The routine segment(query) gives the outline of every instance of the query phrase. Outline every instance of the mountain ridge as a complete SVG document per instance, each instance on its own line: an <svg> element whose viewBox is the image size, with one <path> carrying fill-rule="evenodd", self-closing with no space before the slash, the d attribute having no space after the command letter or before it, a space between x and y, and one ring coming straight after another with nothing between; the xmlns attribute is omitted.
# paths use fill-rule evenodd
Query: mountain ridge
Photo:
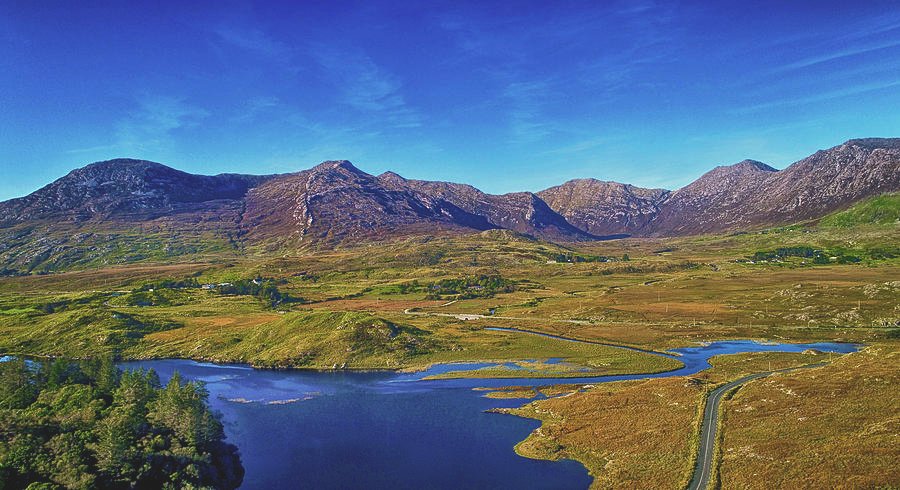
<svg viewBox="0 0 900 490"><path fill-rule="evenodd" d="M678 190L654 189L590 178L574 179L538 192L488 194L468 184L408 179L389 171L377 176L364 172L345 159L328 161L294 173L260 176L236 174L194 175L159 163L134 159L116 159L93 163L75 170L27 196L0 202L0 229L36 222L109 223L180 222L182 227L202 227L213 221L216 228L251 241L296 239L300 242L335 243L439 232L472 232L501 229L557 242L592 240L610 236L668 236L731 231L815 219L873 195L900 190L900 138L852 139L826 150L821 150L779 171L754 159L716 167Z"/></svg>
<svg viewBox="0 0 900 490"><path fill-rule="evenodd" d="M219 200L237 200L242 198L251 187L277 176L271 175L249 175L225 173L211 176L187 173L159 163L138 159L118 158L94 163L73 170L64 176L26 196L0 202L0 224L25 221L37 217L44 218L69 214L65 218L75 221L87 220L93 217L107 217L113 214L130 214L146 218L163 213L182 211L200 203Z"/></svg>

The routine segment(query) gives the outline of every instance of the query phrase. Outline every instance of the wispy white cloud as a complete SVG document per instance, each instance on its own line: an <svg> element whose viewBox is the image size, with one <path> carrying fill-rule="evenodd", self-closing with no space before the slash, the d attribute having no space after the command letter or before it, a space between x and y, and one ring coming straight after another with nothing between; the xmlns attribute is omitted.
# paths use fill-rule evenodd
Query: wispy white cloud
<svg viewBox="0 0 900 490"><path fill-rule="evenodd" d="M473 68L483 73L487 85L499 86L499 93L485 94L503 114L508 123L509 143L515 145L534 143L551 138L585 138L578 126L586 121L572 116L601 110L603 105L617 100L644 86L636 80L646 67L676 61L671 46L678 31L674 26L679 16L692 15L691 9L677 10L665 3L646 0L614 2L591 9L553 11L537 22L532 12L525 9L517 16L497 16L488 8L480 15L467 11L463 14L444 13L434 19L435 25L446 32L456 44L458 55L445 61L466 69ZM547 70L533 62L536 54L541 56L582 59L565 70ZM577 97L582 101L577 107L566 101ZM587 45L584 40L595 38L604 42ZM477 107L483 102L474 99L471 104Z"/></svg>
<svg viewBox="0 0 900 490"><path fill-rule="evenodd" d="M91 153L104 152L116 149L118 145L112 144L106 145L98 145L90 147L78 148L67 150L63 153L70 154L80 154Z"/></svg>
<svg viewBox="0 0 900 490"><path fill-rule="evenodd" d="M792 63L783 65L772 71L776 73L806 68L828 62L892 48L900 47L900 40L890 40L877 43L840 49L825 54L805 58Z"/></svg>
<svg viewBox="0 0 900 490"><path fill-rule="evenodd" d="M236 115L230 119L235 122L247 122L252 121L275 108L279 107L283 105L280 99L274 96L259 96L249 98Z"/></svg>
<svg viewBox="0 0 900 490"><path fill-rule="evenodd" d="M893 54L900 51L900 15L885 14L875 16L867 15L841 23L839 30L828 26L765 40L748 47L741 53L730 53L733 59L790 55L787 62L775 63L756 71L748 71L747 76L727 81L733 92L748 101L745 105L733 108L732 113L742 115L778 108L823 102L893 87L900 64Z"/></svg>
<svg viewBox="0 0 900 490"><path fill-rule="evenodd" d="M117 123L115 132L116 138L116 147L123 151L131 153L138 153L163 150L171 145L173 133L182 128L194 126L210 114L206 110L186 103L182 98L156 95L146 95L138 98L138 108L127 117Z"/></svg>
<svg viewBox="0 0 900 490"><path fill-rule="evenodd" d="M552 122L542 114L542 105L548 99L549 83L545 81L529 81L525 82L513 82L506 86L503 95L509 102L510 108L508 113L511 137L511 144L525 144L539 141L551 135L554 130Z"/></svg>
<svg viewBox="0 0 900 490"><path fill-rule="evenodd" d="M900 81L895 80L887 81L863 83L841 89L823 92L808 96L802 97L788 97L748 106L737 109L734 113L741 114L746 114L753 113L777 107L808 104L822 102L870 92L900 87Z"/></svg>
<svg viewBox="0 0 900 490"><path fill-rule="evenodd" d="M351 50L343 50L324 45L312 46L312 53L329 80L339 88L339 102L361 113L377 119L381 123L394 128L414 128L422 125L420 113L408 104L402 92L403 85L398 78L374 62L370 57L359 51Z"/></svg>
<svg viewBox="0 0 900 490"><path fill-rule="evenodd" d="M726 53L730 58L751 56L761 52L779 52L784 51L800 55L808 50L815 52L820 52L832 47L839 51L848 49L862 41L896 30L900 30L900 15L885 14L876 16L866 16L853 22L843 21L839 30L825 28L800 30L778 36L771 36L762 38L756 37L749 40L737 41ZM784 66L776 66L774 70L783 70ZM803 62L795 61L785 66Z"/></svg>
<svg viewBox="0 0 900 490"><path fill-rule="evenodd" d="M571 143L554 147L545 151L544 154L551 155L577 155L593 151L599 148L607 146L618 141L621 141L625 138L621 135L597 135L579 139Z"/></svg>
<svg viewBox="0 0 900 490"><path fill-rule="evenodd" d="M236 25L238 24L221 24L212 29L218 38L225 43L279 63L287 67L294 67L292 63L293 51L289 45L277 40L258 27Z"/></svg>
<svg viewBox="0 0 900 490"><path fill-rule="evenodd" d="M796 92L807 94L816 92L823 86L831 87L888 78L900 70L900 61L886 58L868 63L858 64L817 73L813 76L784 77L769 83L760 83L756 79L752 85L749 81L745 82L748 87L740 89L740 93L753 98L762 98L772 94L782 94L787 87Z"/></svg>

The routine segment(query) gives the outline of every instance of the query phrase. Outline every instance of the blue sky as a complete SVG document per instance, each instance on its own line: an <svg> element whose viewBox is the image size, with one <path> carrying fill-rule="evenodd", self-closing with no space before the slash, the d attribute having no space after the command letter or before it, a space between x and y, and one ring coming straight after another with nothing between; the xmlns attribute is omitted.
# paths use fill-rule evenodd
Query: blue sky
<svg viewBox="0 0 900 490"><path fill-rule="evenodd" d="M0 199L22 196L86 163L117 157L144 158L196 173L275 173L301 170L326 159L349 159L371 174L390 169L410 178L462 181L494 193L545 188L575 177L592 177L652 187L678 188L716 165L754 158L781 168L809 154L858 136L900 136L900 6L895 1L837 2L824 1L756 2L737 1L435 2L162 2L42 2L7 0L0 3Z"/></svg>

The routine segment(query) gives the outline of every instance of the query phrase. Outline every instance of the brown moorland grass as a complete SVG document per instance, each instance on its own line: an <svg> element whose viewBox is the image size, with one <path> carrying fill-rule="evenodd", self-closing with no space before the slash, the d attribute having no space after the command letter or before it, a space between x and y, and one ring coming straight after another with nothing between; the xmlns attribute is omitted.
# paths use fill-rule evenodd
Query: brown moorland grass
<svg viewBox="0 0 900 490"><path fill-rule="evenodd" d="M802 353L754 353L720 356L711 359L712 369L693 376L572 386L563 385L542 389L542 393L558 397L531 402L518 409L509 409L504 412L541 420L543 424L516 447L517 452L526 457L555 460L566 458L581 461L595 479L591 488L683 488L690 478L697 447L698 430L702 405L707 393L721 383L751 373L806 365L828 360L828 354L810 351ZM514 394L524 394L523 390L513 390Z"/></svg>
<svg viewBox="0 0 900 490"><path fill-rule="evenodd" d="M307 306L312 309L321 309L331 311L358 311L381 312L401 312L407 309L413 308L438 307L447 301L441 301L414 299L403 300L393 299L349 299L331 300L314 303Z"/></svg>
<svg viewBox="0 0 900 490"><path fill-rule="evenodd" d="M704 385L678 377L651 380L605 383L584 391L533 402L509 413L541 420L543 425L515 447L518 454L531 458L556 460L565 458L580 461L595 479L591 488L677 488L686 483L693 449L692 433L696 431L698 404L704 394Z"/></svg>
<svg viewBox="0 0 900 490"><path fill-rule="evenodd" d="M0 292L5 293L45 292L52 291L74 292L90 290L106 290L126 288L136 283L147 281L177 277L184 277L200 273L215 266L208 263L177 263L175 264L153 264L127 265L43 275L36 275L17 277L8 277L0 279Z"/></svg>
<svg viewBox="0 0 900 490"><path fill-rule="evenodd" d="M860 353L846 356L821 369L793 372L756 381L745 386L723 405L720 480L722 488L900 488L900 355L898 343L881 343L868 347Z"/></svg>
<svg viewBox="0 0 900 490"><path fill-rule="evenodd" d="M367 365L377 360L412 368L422 363L458 360L556 357L560 349L483 335L487 326L509 327L656 350L688 345L697 341L743 338L795 341L829 340L871 342L886 338L899 322L900 258L867 259L853 264L813 265L796 261L762 264L739 262L755 251L795 244L852 249L895 243L900 229L891 227L867 231L790 229L731 236L630 240L568 245L570 251L581 255L600 254L616 259L610 262L546 263L564 248L508 234L489 233L450 237L423 237L335 250L265 252L252 250L244 255L204 256L195 263L167 264L145 263L42 275L0 278L0 351L53 355L73 349L79 355L112 350L128 357L175 355L256 359L296 366ZM426 355L378 356L349 344L347 335L331 339L344 345L327 346L308 340L327 336L312 322L294 321L288 325L271 317L282 312L288 315L304 313L364 313L397 325L426 331L430 340ZM139 307L128 303L129 292L152 281L195 279L201 283L230 282L260 276L274 279L280 292L302 300L273 306L249 297L228 297L197 289L165 292L173 302ZM515 290L478 298L426 300L426 289L398 287L416 280L421 286L440 279L496 274L517 284ZM408 307L437 314L495 314L489 318L467 321L443 317L416 317L403 314ZM207 317L223 317L221 328L203 327ZM337 352L351 352L349 360ZM94 335L100 325L104 335Z"/></svg>
<svg viewBox="0 0 900 490"><path fill-rule="evenodd" d="M619 374L637 372L659 372L680 367L680 363L668 358L601 345L569 342L531 335L490 331L446 319L418 318L415 324L402 321L395 323L366 313L313 310L252 312L252 300L221 302L215 297L196 304L166 308L162 318L179 317L181 326L149 334L124 354L130 357L175 357L250 363L259 366L302 367L322 369L337 366L362 369L383 368L421 368L434 363L461 361L507 361L561 357L591 369L592 374ZM568 364L550 365L562 375L576 375L575 367ZM506 376L547 376L541 371L515 371ZM468 372L465 376L477 376L478 372ZM534 367L545 367L540 362Z"/></svg>

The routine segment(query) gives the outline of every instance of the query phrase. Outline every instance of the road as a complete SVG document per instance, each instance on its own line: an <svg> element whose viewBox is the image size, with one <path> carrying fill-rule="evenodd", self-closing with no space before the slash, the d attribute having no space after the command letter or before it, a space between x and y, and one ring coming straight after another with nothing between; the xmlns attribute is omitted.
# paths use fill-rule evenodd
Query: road
<svg viewBox="0 0 900 490"><path fill-rule="evenodd" d="M688 490L705 490L709 484L713 468L715 443L717 436L717 431L720 402L726 394L748 382L769 376L776 373L825 366L825 362L798 367L758 373L746 376L730 382L713 390L708 397L704 411L700 437L700 445L692 479L688 486Z"/></svg>
<svg viewBox="0 0 900 490"><path fill-rule="evenodd" d="M579 343L601 345L649 354L662 356L676 359L680 354L675 354L664 351L656 351L607 342L579 339L529 330L507 327L486 327L485 330L525 334L550 338L563 341ZM527 321L553 321L580 324L589 324L590 322L579 320L555 319L537 319L474 314L446 313L420 312L407 309L403 313L407 315L422 316L434 316L449 317L465 321L481 319L497 319Z"/></svg>
<svg viewBox="0 0 900 490"><path fill-rule="evenodd" d="M444 313L416 311L412 308L408 308L402 312L407 315L420 316L426 316L449 317L464 321L484 319L517 320L515 321L534 321L557 322L585 325L591 324L591 321L581 320L542 318L512 317L493 315L472 314L464 313ZM451 302L440 306L444 306L454 303Z"/></svg>

